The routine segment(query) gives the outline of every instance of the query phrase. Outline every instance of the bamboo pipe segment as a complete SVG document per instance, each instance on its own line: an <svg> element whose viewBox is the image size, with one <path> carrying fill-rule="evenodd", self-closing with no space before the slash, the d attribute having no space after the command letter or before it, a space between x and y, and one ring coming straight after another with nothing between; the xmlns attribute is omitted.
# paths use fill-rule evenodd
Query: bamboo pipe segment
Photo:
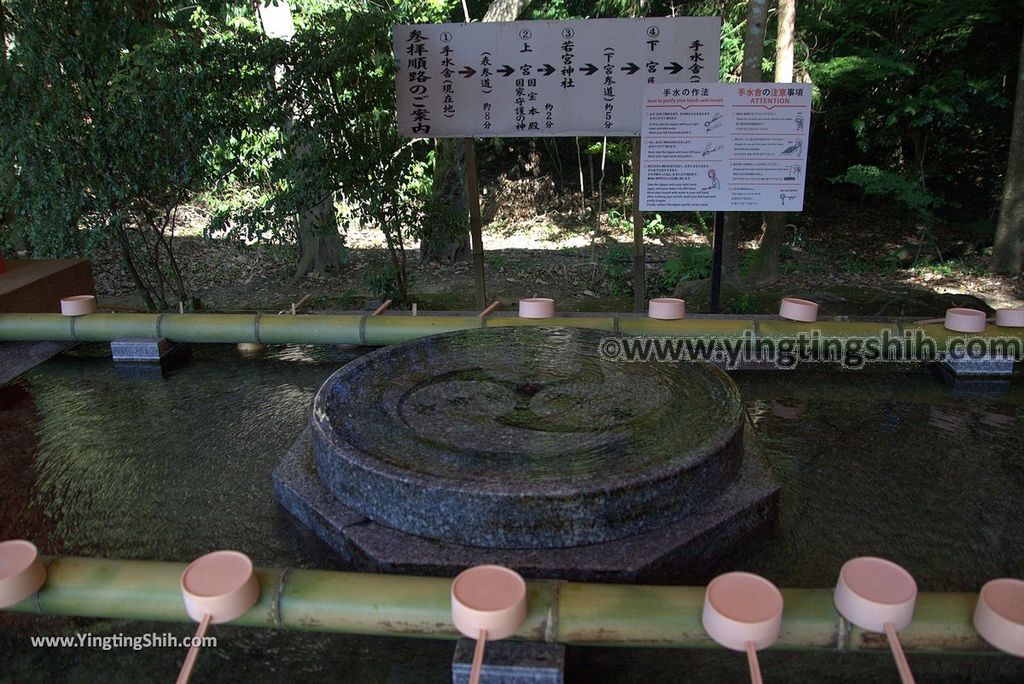
<svg viewBox="0 0 1024 684"><path fill-rule="evenodd" d="M252 627L419 638L450 639L459 635L451 622L451 580L443 578L371 574L295 568L258 568L255 572L261 588L261 602L233 624ZM528 616L516 638L553 643L617 647L706 648L713 644L700 623L705 587L624 585L534 580L528 582ZM47 562L47 581L38 593L6 610L27 614L179 622L191 621L182 609L180 579L185 563L58 557ZM840 652L878 652L879 640L860 629L849 627L835 609L833 589L815 588L782 588L786 608L783 629L774 649ZM975 592L950 593L924 592L917 597L914 622L899 635L907 652L993 654L1000 654L976 632L970 620L979 595Z"/></svg>
<svg viewBox="0 0 1024 684"><path fill-rule="evenodd" d="M896 632L909 626L912 620L917 596L917 586L912 576L903 567L885 559L873 557L859 557L846 562L841 569L835 592L835 604L840 613L852 623L863 629L886 634L901 680L902 684L914 684L914 679Z"/></svg>
<svg viewBox="0 0 1024 684"><path fill-rule="evenodd" d="M0 608L5 608L16 604L35 594L46 582L46 569L35 545L28 541L19 539L0 542Z"/></svg>
<svg viewBox="0 0 1024 684"><path fill-rule="evenodd" d="M480 565L465 570L454 579L451 586L451 600L452 622L461 634L477 640L468 684L478 684L487 640L500 640L512 636L520 629L527 616L527 586L522 577L512 569L496 565Z"/></svg>
<svg viewBox="0 0 1024 684"><path fill-rule="evenodd" d="M393 300L389 299L385 301L372 312L371 316L376 316L382 313L388 309L391 305Z"/></svg>
<svg viewBox="0 0 1024 684"><path fill-rule="evenodd" d="M895 338L906 340L911 354L919 345L907 327L913 323L874 321L821 321L811 324L784 321L703 317L664 321L609 314L597 314L536 320L492 315L486 322L475 314L425 315L417 318L372 316L351 312L346 314L297 316L262 316L258 314L176 313L154 314L93 314L71 318L56 314L0 314L0 341L42 341L97 342L129 337L164 337L172 341L185 343L342 344L382 346L449 331L518 325L550 325L611 331L624 335L662 335L690 339L738 340L816 332L830 338L877 336L885 332ZM945 351L949 333L939 325L924 330L934 339L938 351ZM980 336L1006 336L1008 329L992 326Z"/></svg>
<svg viewBox="0 0 1024 684"><path fill-rule="evenodd" d="M752 684L762 684L762 677L757 657L757 651L769 647L777 641L781 630L784 600L781 593L776 586L763 577L746 572L732 572L717 577L707 586L701 622L709 636L721 645L732 650L746 651Z"/></svg>
<svg viewBox="0 0 1024 684"><path fill-rule="evenodd" d="M478 314L478 318L485 318L497 308L500 306L500 300L494 300L491 304Z"/></svg>
<svg viewBox="0 0 1024 684"><path fill-rule="evenodd" d="M198 656L202 641L210 624L228 622L246 613L259 601L260 589L251 560L245 555L237 551L223 550L207 554L193 561L181 575L180 586L186 609L191 618L198 621L199 625L177 680L177 684L187 684Z"/></svg>

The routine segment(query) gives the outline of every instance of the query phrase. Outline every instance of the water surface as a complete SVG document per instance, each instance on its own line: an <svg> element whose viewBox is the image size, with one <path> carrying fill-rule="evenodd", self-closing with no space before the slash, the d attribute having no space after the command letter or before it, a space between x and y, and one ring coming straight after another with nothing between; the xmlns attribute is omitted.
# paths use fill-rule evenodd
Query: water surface
<svg viewBox="0 0 1024 684"><path fill-rule="evenodd" d="M0 538L28 537L47 554L185 561L216 548L233 547L250 554L258 565L343 568L342 560L279 507L270 490L270 472L306 422L312 396L324 379L357 353L341 349L300 346L278 347L259 357L243 357L228 346L196 346L194 356L162 380L133 379L112 365L106 345L83 345L42 365L0 392ZM922 590L976 591L985 580L998 576L1024 576L1024 426L1020 380L999 397L958 397L926 369L828 372L803 367L795 372L735 372L748 414L782 485L780 520L776 530L750 542L719 563L719 571L742 569L764 574L781 586L828 587L845 558L868 553L887 556L909 568ZM221 627L219 647L203 653L195 675L207 681L291 681L392 682L450 681L451 643ZM165 632L186 636L189 626L125 621L33 617L0 613L0 681L172 681L183 655L175 650L119 651L31 649L28 635L88 632L95 634ZM710 651L571 648L566 681L653 682L743 682L746 665L738 654ZM807 654L766 652L760 657L768 679L781 682L898 681L888 654ZM910 656L920 682L1024 682L1024 661L1003 657Z"/></svg>

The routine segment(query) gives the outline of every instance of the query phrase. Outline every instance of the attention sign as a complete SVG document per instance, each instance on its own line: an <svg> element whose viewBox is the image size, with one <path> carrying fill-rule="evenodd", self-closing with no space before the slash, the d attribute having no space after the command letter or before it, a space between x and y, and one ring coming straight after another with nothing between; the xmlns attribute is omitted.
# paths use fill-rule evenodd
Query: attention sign
<svg viewBox="0 0 1024 684"><path fill-rule="evenodd" d="M714 17L663 17L657 18L402 25L394 28L394 53L397 61L396 92L400 133L412 137L522 137L587 135L634 136L640 133L644 89L649 83L713 83L718 81L721 19Z"/></svg>
<svg viewBox="0 0 1024 684"><path fill-rule="evenodd" d="M644 100L640 192L640 209L652 211L708 210L713 211L800 211L803 204L812 92L811 84L750 83L708 84L697 87L666 83L648 86Z"/></svg>

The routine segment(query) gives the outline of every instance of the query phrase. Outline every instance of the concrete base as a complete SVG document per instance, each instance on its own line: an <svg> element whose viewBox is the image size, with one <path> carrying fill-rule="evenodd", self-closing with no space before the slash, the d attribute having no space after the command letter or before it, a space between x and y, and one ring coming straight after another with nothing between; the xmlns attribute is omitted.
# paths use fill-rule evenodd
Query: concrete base
<svg viewBox="0 0 1024 684"><path fill-rule="evenodd" d="M117 365L119 377L130 379L158 379L175 364L191 355L191 345L175 343L163 338L126 338L112 341L110 345L113 359Z"/></svg>
<svg viewBox="0 0 1024 684"><path fill-rule="evenodd" d="M999 376L993 376L973 374L958 374L944 363L934 365L935 371L954 397L995 397L1007 394L1011 388L1011 377L1007 375Z"/></svg>
<svg viewBox="0 0 1024 684"><path fill-rule="evenodd" d="M85 260L62 260L7 260L5 273L0 273L0 313L60 313L60 299L74 295L95 294L90 262Z"/></svg>
<svg viewBox="0 0 1024 684"><path fill-rule="evenodd" d="M1015 362L1013 358L991 357L976 359L957 357L947 355L942 362L943 367L956 376L989 377L1002 377L1007 378L1012 376Z"/></svg>
<svg viewBox="0 0 1024 684"><path fill-rule="evenodd" d="M487 644L480 676L481 684L560 684L564 683L565 649L564 645L533 642L496 641ZM452 684L468 684L476 641L461 637L457 642L452 664Z"/></svg>
<svg viewBox="0 0 1024 684"><path fill-rule="evenodd" d="M504 549L464 546L419 537L382 526L339 502L320 481L315 466L307 427L273 472L273 487L281 505L351 562L358 571L453 576L466 567L484 563L496 563L511 566L525 576L601 582L649 582L704 581L714 562L744 539L771 523L776 515L779 489L748 431L744 462L735 481L702 509L664 527L620 540L574 547L543 549Z"/></svg>

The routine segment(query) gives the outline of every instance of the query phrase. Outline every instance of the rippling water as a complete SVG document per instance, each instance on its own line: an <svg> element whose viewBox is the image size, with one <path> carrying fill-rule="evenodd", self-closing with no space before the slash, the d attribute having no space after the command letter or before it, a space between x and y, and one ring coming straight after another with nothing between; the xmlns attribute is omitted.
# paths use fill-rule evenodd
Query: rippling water
<svg viewBox="0 0 1024 684"><path fill-rule="evenodd" d="M220 546L247 551L258 565L342 567L335 555L279 508L270 490L270 471L303 427L314 392L329 375L356 354L345 350L295 346L275 349L260 357L241 357L231 347L197 346L193 358L159 381L130 379L112 365L106 345L86 345L46 363L0 391L0 538L34 538L44 553L185 561ZM926 370L834 372L800 371L734 374L759 437L782 485L781 519L776 530L721 561L719 570L744 569L765 574L782 586L831 586L843 560L865 552L887 556L908 567L923 590L975 590L991 576L1024 576L1024 422L1020 410L1024 394L1018 380L1003 397L957 398ZM451 643L292 633L221 627L222 645L203 654L196 675L209 681L450 681ZM181 658L177 651L32 650L28 634L189 632L186 625L0 615L0 681L171 681ZM719 652L570 649L568 681L743 681L745 664L732 654ZM896 681L888 655L806 655L762 653L767 680L785 682ZM921 682L1024 682L1024 661L998 657L911 657Z"/></svg>

